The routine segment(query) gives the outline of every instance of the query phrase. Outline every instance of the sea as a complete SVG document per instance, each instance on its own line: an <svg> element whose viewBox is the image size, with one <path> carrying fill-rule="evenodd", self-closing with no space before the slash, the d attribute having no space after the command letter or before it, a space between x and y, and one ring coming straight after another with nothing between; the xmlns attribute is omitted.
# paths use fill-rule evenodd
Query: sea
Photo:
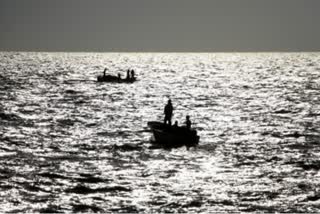
<svg viewBox="0 0 320 214"><path fill-rule="evenodd" d="M320 212L320 53L64 53L28 52L0 52L0 212L41 212L58 213L72 212L156 213L265 212ZM168 99L172 100L174 111L172 120L184 124L186 115L190 116L192 124L200 137L199 145L188 150L184 147L169 149L154 147L151 142L152 133L146 124L150 121L164 121L163 109ZM128 69L135 70L137 81L129 84L105 83L97 82L97 76L102 74L107 67L107 74L125 76Z"/></svg>

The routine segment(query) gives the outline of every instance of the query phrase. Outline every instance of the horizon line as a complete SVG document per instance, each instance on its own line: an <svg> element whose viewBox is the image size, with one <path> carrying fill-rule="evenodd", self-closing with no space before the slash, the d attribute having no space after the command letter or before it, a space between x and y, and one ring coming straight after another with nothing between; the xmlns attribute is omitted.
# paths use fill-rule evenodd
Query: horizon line
<svg viewBox="0 0 320 214"><path fill-rule="evenodd" d="M47 50L0 50L0 52L17 52L36 53L169 53L218 53L320 53L320 50L316 51L285 51L281 50L275 51L71 51L61 51L57 51L51 50L53 51Z"/></svg>

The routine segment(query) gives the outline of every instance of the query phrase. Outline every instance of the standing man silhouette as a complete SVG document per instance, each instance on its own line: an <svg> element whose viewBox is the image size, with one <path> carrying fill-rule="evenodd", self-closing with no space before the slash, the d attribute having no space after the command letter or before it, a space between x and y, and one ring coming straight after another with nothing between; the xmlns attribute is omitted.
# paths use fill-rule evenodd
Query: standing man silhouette
<svg viewBox="0 0 320 214"><path fill-rule="evenodd" d="M186 117L186 125L187 129L191 129L191 124L190 117L188 114Z"/></svg>
<svg viewBox="0 0 320 214"><path fill-rule="evenodd" d="M126 79L129 80L130 78L130 68L129 70L128 68L127 73Z"/></svg>
<svg viewBox="0 0 320 214"><path fill-rule="evenodd" d="M135 73L133 69L131 71L131 78L133 81L135 77Z"/></svg>
<svg viewBox="0 0 320 214"><path fill-rule="evenodd" d="M171 125L171 120L173 112L173 107L171 101L171 99L169 99L167 104L166 105L164 109L165 118L164 119L164 124L167 124L167 120L170 127Z"/></svg>

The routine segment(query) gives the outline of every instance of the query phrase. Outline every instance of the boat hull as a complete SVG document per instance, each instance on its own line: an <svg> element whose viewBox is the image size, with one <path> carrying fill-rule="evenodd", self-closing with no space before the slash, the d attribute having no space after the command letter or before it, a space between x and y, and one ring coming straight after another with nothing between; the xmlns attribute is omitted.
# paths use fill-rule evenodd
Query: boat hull
<svg viewBox="0 0 320 214"><path fill-rule="evenodd" d="M105 75L107 76L98 76L97 78L97 82L103 82L118 83L132 83L136 81L136 78L124 79L119 79L118 77L109 75Z"/></svg>
<svg viewBox="0 0 320 214"><path fill-rule="evenodd" d="M198 145L200 137L197 134L196 130L190 129L192 130L190 130L185 127L174 127L166 125L162 123L156 122L149 122L148 125L151 129L153 133L154 139L154 143L167 148L175 148L185 146L188 148L190 147L194 147Z"/></svg>

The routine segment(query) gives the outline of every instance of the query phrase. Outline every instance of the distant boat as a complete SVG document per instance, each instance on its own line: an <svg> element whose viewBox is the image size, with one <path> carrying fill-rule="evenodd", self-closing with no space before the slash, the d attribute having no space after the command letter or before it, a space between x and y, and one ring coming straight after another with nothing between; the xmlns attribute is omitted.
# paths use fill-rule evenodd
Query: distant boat
<svg viewBox="0 0 320 214"><path fill-rule="evenodd" d="M136 81L137 80L134 76L134 78L123 79L118 77L119 76L105 75L106 76L101 75L97 77L97 81L99 82L103 82L120 83L132 83Z"/></svg>
<svg viewBox="0 0 320 214"><path fill-rule="evenodd" d="M147 123L149 124L148 125L151 129L153 133L154 137L154 143L161 146L165 148L175 148L185 146L186 146L188 150L190 147L194 147L198 145L200 137L197 135L197 131L194 129L190 129L190 130L185 127L177 127L166 125L164 123L152 121Z"/></svg>

